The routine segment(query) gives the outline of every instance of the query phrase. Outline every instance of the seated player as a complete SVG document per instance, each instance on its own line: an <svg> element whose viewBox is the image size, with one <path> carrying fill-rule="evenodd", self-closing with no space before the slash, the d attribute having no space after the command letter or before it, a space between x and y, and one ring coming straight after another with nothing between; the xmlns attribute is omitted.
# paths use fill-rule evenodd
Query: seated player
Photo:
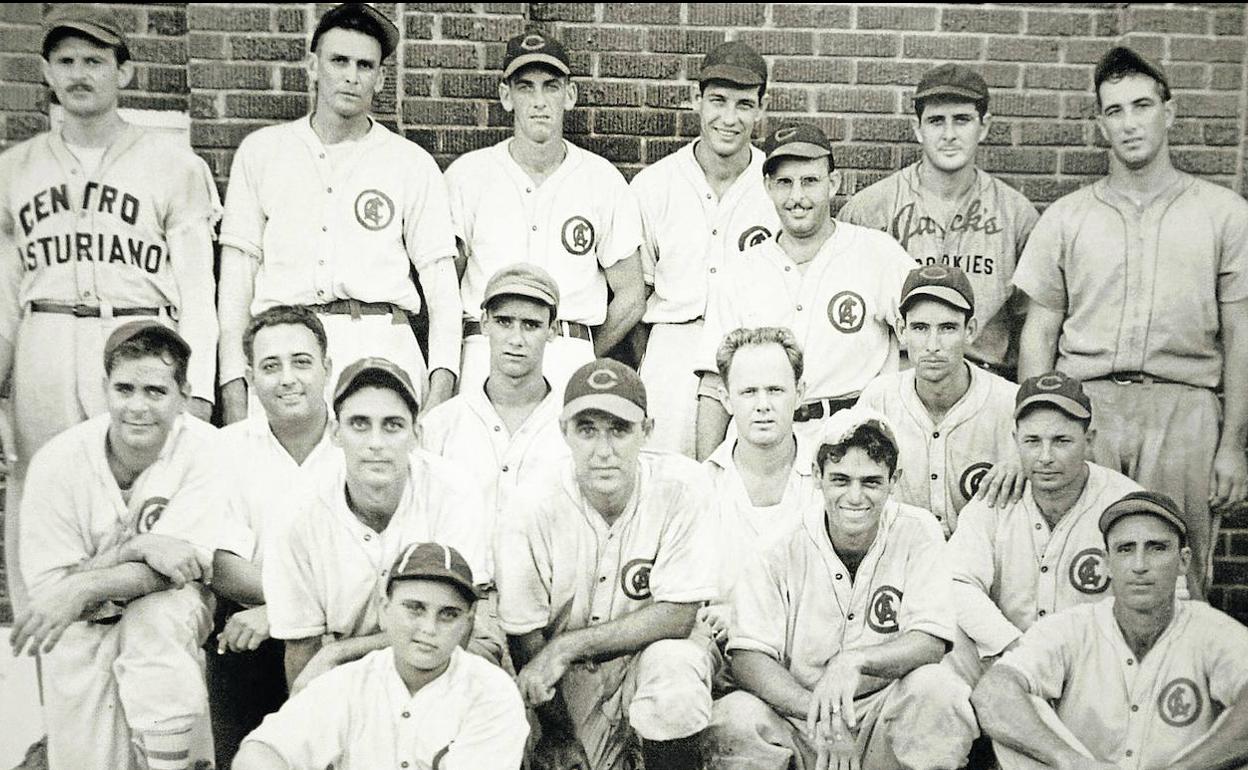
<svg viewBox="0 0 1248 770"><path fill-rule="evenodd" d="M382 768L436 768L440 770L514 770L519 768L529 727L517 688L504 671L460 648L472 630L475 605L479 598L470 566L455 549L429 542L406 546L389 571L379 609L386 646L317 678L247 737L232 770L378 770Z"/></svg>
<svg viewBox="0 0 1248 770"><path fill-rule="evenodd" d="M647 770L697 770L698 742L710 716L713 646L705 634L692 634L699 605L715 598L715 559L706 508L710 493L699 465L680 455L641 451L652 427L644 386L635 371L617 362L601 358L578 369L567 383L560 425L572 455L549 474L524 484L500 519L496 556L500 616L519 675L520 692L536 710L543 735L534 750L534 766L574 767L577 760L585 770L607 770L627 768L635 730Z"/></svg>
<svg viewBox="0 0 1248 770"><path fill-rule="evenodd" d="M972 696L985 733L992 737L1003 770L1029 768L1210 770L1243 767L1248 761L1248 629L1204 602L1178 601L1173 587L1186 574L1191 557L1185 520L1174 501L1159 493L1139 491L1125 495L1102 512L1098 523L1104 538L1111 596L1097 603L1077 606L1038 621L1007 654L983 676Z"/></svg>
<svg viewBox="0 0 1248 770"><path fill-rule="evenodd" d="M969 701L970 688L938 663L952 641L956 625L940 530L929 512L896 502L891 496L898 477L896 439L884 415L856 407L833 415L817 448L815 474L824 500L806 511L801 526L751 560L733 588L735 623L727 645L739 690L716 700L709 734L710 766L720 770L781 770L835 766L931 770L960 768L978 731Z"/></svg>

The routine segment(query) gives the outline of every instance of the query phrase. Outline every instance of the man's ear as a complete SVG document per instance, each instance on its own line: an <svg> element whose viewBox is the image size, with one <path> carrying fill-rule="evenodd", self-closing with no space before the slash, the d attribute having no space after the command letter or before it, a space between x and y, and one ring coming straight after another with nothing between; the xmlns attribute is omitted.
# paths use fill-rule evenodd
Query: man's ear
<svg viewBox="0 0 1248 770"><path fill-rule="evenodd" d="M498 88L499 100L505 111L509 113L513 111L514 107L511 97L510 88L509 84L504 80L499 82Z"/></svg>
<svg viewBox="0 0 1248 770"><path fill-rule="evenodd" d="M840 190L843 180L843 175L839 169L832 172L830 176L831 191L829 197L834 197Z"/></svg>
<svg viewBox="0 0 1248 770"><path fill-rule="evenodd" d="M119 90L127 87L133 79L136 71L133 61L129 60L119 65L117 81Z"/></svg>

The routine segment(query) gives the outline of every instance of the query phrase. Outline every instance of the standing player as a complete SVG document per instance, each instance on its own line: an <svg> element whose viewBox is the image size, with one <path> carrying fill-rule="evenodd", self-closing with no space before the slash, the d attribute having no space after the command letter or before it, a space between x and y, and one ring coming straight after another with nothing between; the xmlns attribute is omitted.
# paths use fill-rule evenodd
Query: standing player
<svg viewBox="0 0 1248 770"><path fill-rule="evenodd" d="M1175 114L1165 74L1130 49L1115 47L1102 58L1095 71L1099 129L1111 148L1109 177L1060 199L1047 209L1028 244L1013 281L1031 300L1022 337L1020 375L1031 376L1056 367L1082 381L1096 409L1098 433L1093 448L1095 460L1175 499L1186 517L1193 555L1188 585L1194 597L1203 596L1217 526L1210 513L1243 500L1248 489L1248 246L1248 203L1234 192L1176 170L1172 164L1166 136ZM1220 407L1216 390L1224 392Z"/></svg>
<svg viewBox="0 0 1248 770"><path fill-rule="evenodd" d="M781 231L725 265L722 278L712 285L704 333L694 369L702 374L697 411L698 458L705 458L724 439L729 417L718 397L714 355L726 333L741 327L780 326L792 329L806 355L804 399L795 416L797 434L812 440L819 435L823 419L855 402L860 392L877 374L897 369L898 345L893 333L900 290L913 261L890 236L874 230L840 222L831 217L830 203L841 182L828 140L818 128L806 123L778 127L766 141L765 184L782 225Z"/></svg>
<svg viewBox="0 0 1248 770"><path fill-rule="evenodd" d="M1033 205L1019 192L975 166L978 147L990 131L988 86L979 74L960 64L944 64L924 73L914 95L913 131L923 153L919 161L856 193L838 213L839 220L888 231L919 264L958 267L966 273L977 298L975 318L979 329L966 353L970 361L1014 381L1017 357L1016 330L1021 322L1010 282L1016 262L1039 215Z"/></svg>
<svg viewBox="0 0 1248 770"><path fill-rule="evenodd" d="M930 510L938 518L947 537L957 525L958 512L975 496L991 501L1016 499L1022 492L1012 432L1012 416L1017 386L995 374L967 364L965 355L978 330L976 295L965 273L956 267L932 265L911 270L901 290L899 335L914 368L879 376L864 389L858 403L884 413L898 430L903 473L897 495L899 501Z"/></svg>
<svg viewBox="0 0 1248 770"><path fill-rule="evenodd" d="M559 391L578 366L606 353L626 337L644 312L644 293L639 248L642 238L638 207L621 173L605 159L564 140L564 113L574 107L578 96L566 51L556 39L532 31L508 40L499 91L501 105L514 117L514 136L496 145L465 154L449 166L446 177L460 253L459 270L462 277L462 302L465 314L461 390L477 390L488 374L488 343L480 328L479 312L486 280L501 268L520 260L545 268L556 280L561 296L558 336L547 348L544 365L548 378Z"/></svg>
<svg viewBox="0 0 1248 770"><path fill-rule="evenodd" d="M193 390L187 408L205 421L211 414L215 380L216 319L214 305L212 226L219 212L214 185L205 163L185 147L125 122L117 113L119 94L135 74L119 19L100 5L73 3L54 8L45 22L42 47L44 77L64 111L61 131L45 133L7 150L0 158L0 251L7 255L0 271L0 381L12 376L15 436L6 420L0 420L0 442L9 474L6 489L5 543L11 594L18 609L26 602L18 564L18 516L25 465L41 445L70 426L107 410L101 390L103 346L113 328L136 317L156 318L179 330L198 353L187 374Z"/></svg>
<svg viewBox="0 0 1248 770"><path fill-rule="evenodd" d="M307 67L316 92L312 115L254 132L241 143L232 165L221 235L221 378L226 422L236 421L246 415L245 362L241 342L250 317L274 305L305 305L320 313L328 335L329 358L344 365L367 355L388 357L408 371L424 396L427 365L407 318L421 309L420 296L408 273L415 267L429 308L428 405L450 398L459 364L460 308L453 265L454 243L444 182L430 154L368 117L371 105L384 86L382 64L398 44L399 30L378 11L364 3L345 3L325 13L313 34Z"/></svg>
<svg viewBox="0 0 1248 770"><path fill-rule="evenodd" d="M1141 491L1126 495L1101 513L1099 526L1104 538L1112 598L1070 609L1041 620L1024 635L1020 644L984 675L973 696L985 732L993 738L1001 766L1007 770L1039 768L1204 770L1245 766L1248 755L1248 630L1231 618L1201 602L1178 602L1172 588L1186 574L1191 557L1184 518L1174 501L1161 494Z"/></svg>
<svg viewBox="0 0 1248 770"><path fill-rule="evenodd" d="M777 231L778 221L762 182L763 153L750 144L755 128L764 116L768 72L763 58L745 43L734 41L714 47L704 58L692 102L701 124L698 139L639 172L632 182L643 222L642 263L646 282L652 289L642 321L650 327L640 373L651 397L650 410L656 419L651 446L694 456L698 378L688 369L689 352L700 343L709 286L725 263Z"/></svg>
<svg viewBox="0 0 1248 770"><path fill-rule="evenodd" d="M500 533L495 545L501 616L526 702L536 707L543 737L534 750L534 766L575 767L576 763L558 764L558 759L579 759L584 770L623 770L634 730L639 739L647 770L690 770L698 767L698 739L710 716L711 645L705 634L691 635L699 603L715 598L715 562L705 508L710 493L698 465L679 455L641 451L652 425L644 386L632 368L602 358L578 369L567 384L560 425L573 456L548 475L525 485L499 521Z"/></svg>

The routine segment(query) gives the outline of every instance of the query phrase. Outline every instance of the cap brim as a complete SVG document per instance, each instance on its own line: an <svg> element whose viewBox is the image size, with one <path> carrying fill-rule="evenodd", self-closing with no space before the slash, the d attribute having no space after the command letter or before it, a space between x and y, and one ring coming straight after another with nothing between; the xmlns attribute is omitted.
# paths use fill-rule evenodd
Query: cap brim
<svg viewBox="0 0 1248 770"><path fill-rule="evenodd" d="M938 96L944 96L964 98L972 101L976 101L986 98L986 94L978 93L972 90L952 85L938 85L930 88L924 91L917 92L913 97L915 101L921 101Z"/></svg>
<svg viewBox="0 0 1248 770"><path fill-rule="evenodd" d="M516 296L531 299L553 308L557 308L557 302L554 297L538 288L523 284L506 284L487 294L483 298L480 308L485 309L490 302L499 297L508 296Z"/></svg>
<svg viewBox="0 0 1248 770"><path fill-rule="evenodd" d="M617 395L606 393L591 393L574 399L565 404L561 416L564 420L570 419L583 412L591 410L601 411L629 422L638 423L643 422L647 414L641 407L629 400Z"/></svg>
<svg viewBox="0 0 1248 770"><path fill-rule="evenodd" d="M747 68L724 64L719 64L703 69L699 74L699 84L714 80L718 80L744 86L758 86L764 83L765 79L756 72Z"/></svg>
<svg viewBox="0 0 1248 770"><path fill-rule="evenodd" d="M401 581L416 580L432 580L451 584L458 589L468 598L473 601L483 599L484 595L477 587L466 582L457 574L448 570L435 570L429 569L416 574L404 574L392 576L389 581L388 585Z"/></svg>
<svg viewBox="0 0 1248 770"><path fill-rule="evenodd" d="M1073 399L1054 393L1040 393L1028 397L1018 404L1014 412L1015 420L1028 407L1037 403L1048 403L1054 405L1067 414L1078 419L1091 419L1091 412L1081 404Z"/></svg>
<svg viewBox="0 0 1248 770"><path fill-rule="evenodd" d="M973 312L973 308L968 300L953 288L945 286L932 286L920 286L913 289L903 297L900 306L904 308L914 299L925 296L934 298L958 308Z"/></svg>
<svg viewBox="0 0 1248 770"><path fill-rule="evenodd" d="M60 21L49 27L44 33L43 40L44 45L50 36L58 29L70 29L84 34L108 46L124 46L125 42L122 38L94 24L80 21Z"/></svg>
<svg viewBox="0 0 1248 770"><path fill-rule="evenodd" d="M829 156L832 152L827 148L816 144L805 142L791 142L779 146L765 157L769 161L777 158L790 157L795 157L807 159L815 159Z"/></svg>
<svg viewBox="0 0 1248 770"><path fill-rule="evenodd" d="M545 53L532 53L519 56L507 65L503 73L504 80L509 77L522 67L532 64L544 64L565 75L570 75L570 67L555 56Z"/></svg>
<svg viewBox="0 0 1248 770"><path fill-rule="evenodd" d="M340 383L334 392L332 402L335 407L345 394L351 391L356 382L369 373L380 373L394 382L411 400L418 410L420 406L420 398L413 388L393 371L382 366L367 366L355 372L351 378Z"/></svg>
<svg viewBox="0 0 1248 770"><path fill-rule="evenodd" d="M1135 515L1146 515L1159 518L1171 524L1183 537L1187 537L1187 527L1185 522L1168 509L1150 500L1137 499L1132 501L1129 507L1125 507L1120 510L1114 510L1112 505L1102 515L1098 523L1099 528L1103 535L1107 533L1114 523L1125 517Z"/></svg>

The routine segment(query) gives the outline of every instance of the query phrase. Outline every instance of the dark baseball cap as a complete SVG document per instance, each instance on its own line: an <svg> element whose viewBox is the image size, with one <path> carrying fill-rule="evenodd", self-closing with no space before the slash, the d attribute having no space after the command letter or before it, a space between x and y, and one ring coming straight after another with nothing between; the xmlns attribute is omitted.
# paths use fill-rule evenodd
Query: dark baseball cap
<svg viewBox="0 0 1248 770"><path fill-rule="evenodd" d="M507 42L503 65L503 79L505 80L521 68L530 64L543 64L564 75L571 75L570 60L565 49L559 41L538 31L532 31L512 38Z"/></svg>
<svg viewBox="0 0 1248 770"><path fill-rule="evenodd" d="M104 45L124 51L127 59L129 55L129 48L119 19L113 11L105 6L92 3L66 3L55 6L45 19L43 27L42 54L45 60L50 53L49 42L57 30L68 29L82 34Z"/></svg>
<svg viewBox="0 0 1248 770"><path fill-rule="evenodd" d="M915 102L921 102L930 98L939 96L963 98L973 101L987 100L989 96L987 84L981 75L964 65L949 63L932 68L922 76L914 95Z"/></svg>
<svg viewBox="0 0 1248 770"><path fill-rule="evenodd" d="M903 284L900 306L903 313L912 300L924 296L936 299L959 309L974 313L974 293L968 277L960 268L942 265L928 265L913 269L908 274Z"/></svg>
<svg viewBox="0 0 1248 770"><path fill-rule="evenodd" d="M389 381L415 414L419 408L419 396L408 373L401 367L388 359L377 357L368 357L357 360L342 370L333 393L332 403L336 412L343 399L370 382Z"/></svg>
<svg viewBox="0 0 1248 770"><path fill-rule="evenodd" d="M1091 418L1091 403L1084 391L1080 382L1059 371L1053 371L1048 373L1026 379L1020 386L1016 398L1016 405L1014 416L1016 420L1025 409L1034 404L1041 403L1051 404L1070 416L1080 420L1087 420Z"/></svg>
<svg viewBox="0 0 1248 770"><path fill-rule="evenodd" d="M1108 50L1100 60L1094 71L1094 90L1099 96L1099 88L1104 81L1117 78L1129 73L1141 73L1160 83L1164 100L1170 100L1170 86L1164 72L1158 67L1132 49L1124 46L1117 46Z"/></svg>
<svg viewBox="0 0 1248 770"><path fill-rule="evenodd" d="M703 84L709 81L718 80L742 86L765 86L768 79L768 71L765 61L752 47L741 41L732 41L718 45L705 55L699 74L699 83Z"/></svg>
<svg viewBox="0 0 1248 770"><path fill-rule="evenodd" d="M343 3L327 11L320 19L311 39L310 49L315 50L322 35L330 29L338 28L357 29L351 22L362 20L368 22L367 26L375 26L380 34L376 37L381 47L381 57L384 61L398 46L400 35L397 26L379 11L367 3Z"/></svg>
<svg viewBox="0 0 1248 770"><path fill-rule="evenodd" d="M833 156L831 144L824 133L816 125L805 123L790 123L778 127L767 136L764 142L765 163L764 168L765 172L771 167L772 161L781 158L792 157L806 159L814 159Z"/></svg>
<svg viewBox="0 0 1248 770"><path fill-rule="evenodd" d="M1162 493L1141 490L1129 493L1107 507L1099 518L1099 528L1102 534L1106 535L1115 522L1126 516L1139 514L1150 515L1161 519L1175 528L1185 543L1187 536L1187 525L1183 518L1179 507L1173 499Z"/></svg>
<svg viewBox="0 0 1248 770"><path fill-rule="evenodd" d="M501 296L520 296L538 301L550 307L557 312L560 295L556 281L546 270L532 263L521 262L512 264L497 271L488 279L484 291L481 307L485 308L494 298Z"/></svg>
<svg viewBox="0 0 1248 770"><path fill-rule="evenodd" d="M567 420L586 410L598 410L632 423L642 422L647 414L647 400L645 387L636 371L630 367L611 359L600 358L582 366L572 374L565 389L562 419Z"/></svg>
<svg viewBox="0 0 1248 770"><path fill-rule="evenodd" d="M189 360L191 353L191 346L175 330L154 319L142 319L125 323L115 328L107 339L104 348L104 361L108 361L119 346L137 338L147 337L164 341L180 353L183 358Z"/></svg>
<svg viewBox="0 0 1248 770"><path fill-rule="evenodd" d="M425 579L448 583L457 588L469 603L484 597L476 587L471 568L463 557L455 548L437 543L428 542L411 544L404 548L390 569L385 586L387 593L393 583L400 580Z"/></svg>

